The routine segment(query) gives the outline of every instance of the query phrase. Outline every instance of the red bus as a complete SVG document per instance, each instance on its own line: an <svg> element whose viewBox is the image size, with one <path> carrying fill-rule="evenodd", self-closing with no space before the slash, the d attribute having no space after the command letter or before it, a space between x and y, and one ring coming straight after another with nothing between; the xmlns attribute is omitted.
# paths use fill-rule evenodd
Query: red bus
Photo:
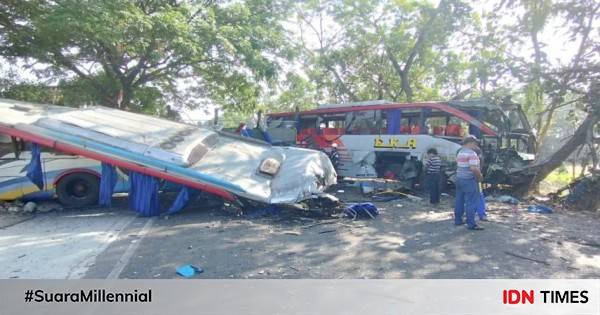
<svg viewBox="0 0 600 315"><path fill-rule="evenodd" d="M495 102L485 99L463 101L408 103L397 103L386 101L373 101L323 105L311 110L267 114L267 128L275 144L292 145L329 152L335 145L340 155L338 176L357 178L386 178L400 180L410 187L419 182L423 158L429 148L436 148L442 158L446 177L450 182L454 181L456 151L460 148L460 140L469 133L481 140L485 169L486 181L490 183L514 185L521 181L518 171L527 166L534 158L535 138L520 106L509 101Z"/></svg>

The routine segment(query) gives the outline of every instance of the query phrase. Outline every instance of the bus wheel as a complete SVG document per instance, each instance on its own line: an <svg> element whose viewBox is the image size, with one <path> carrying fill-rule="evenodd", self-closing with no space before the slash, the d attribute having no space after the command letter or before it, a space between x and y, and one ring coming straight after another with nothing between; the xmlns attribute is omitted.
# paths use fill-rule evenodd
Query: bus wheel
<svg viewBox="0 0 600 315"><path fill-rule="evenodd" d="M97 176L86 173L75 173L64 176L58 183L56 187L56 191L59 201L66 207L83 207L97 204L99 195L99 180Z"/></svg>

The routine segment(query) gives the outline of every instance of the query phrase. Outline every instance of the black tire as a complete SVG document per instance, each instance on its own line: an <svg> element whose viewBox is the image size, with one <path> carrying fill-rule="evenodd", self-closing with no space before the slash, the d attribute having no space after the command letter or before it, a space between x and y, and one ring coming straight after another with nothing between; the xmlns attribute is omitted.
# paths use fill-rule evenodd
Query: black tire
<svg viewBox="0 0 600 315"><path fill-rule="evenodd" d="M67 207L83 207L97 204L99 196L99 178L94 175L86 173L75 173L64 176L59 182L56 187L56 192L60 203Z"/></svg>

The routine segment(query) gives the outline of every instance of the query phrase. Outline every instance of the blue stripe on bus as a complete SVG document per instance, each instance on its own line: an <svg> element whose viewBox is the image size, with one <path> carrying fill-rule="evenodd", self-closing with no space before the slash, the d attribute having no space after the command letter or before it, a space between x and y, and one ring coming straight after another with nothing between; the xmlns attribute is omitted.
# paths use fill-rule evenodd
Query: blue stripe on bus
<svg viewBox="0 0 600 315"><path fill-rule="evenodd" d="M228 182L200 172L156 159L150 158L141 154L128 151L92 141L75 136L59 133L45 128L43 132L55 139L61 140L67 143L72 144L85 149L99 153L107 154L125 159L129 161L135 161L142 165L148 165L163 171L196 179L232 191L245 194L245 190L237 185Z"/></svg>

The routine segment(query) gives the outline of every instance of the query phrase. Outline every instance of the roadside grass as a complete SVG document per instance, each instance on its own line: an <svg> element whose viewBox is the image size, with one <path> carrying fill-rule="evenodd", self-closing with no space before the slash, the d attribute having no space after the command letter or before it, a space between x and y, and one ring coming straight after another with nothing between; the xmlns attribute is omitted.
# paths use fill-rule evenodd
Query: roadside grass
<svg viewBox="0 0 600 315"><path fill-rule="evenodd" d="M581 172L581 166L577 165L575 168L575 176L573 176L573 172L571 167L562 167L558 168L548 175L542 182L540 186L540 193L545 194L552 193L561 188L565 186L578 177Z"/></svg>

